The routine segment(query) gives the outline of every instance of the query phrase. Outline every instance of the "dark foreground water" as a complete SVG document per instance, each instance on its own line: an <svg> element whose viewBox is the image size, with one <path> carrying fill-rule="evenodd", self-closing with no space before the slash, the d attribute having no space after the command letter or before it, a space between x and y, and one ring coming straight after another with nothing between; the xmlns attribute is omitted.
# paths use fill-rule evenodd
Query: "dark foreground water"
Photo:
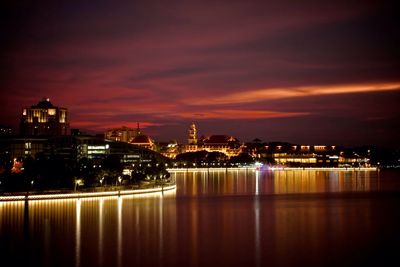
<svg viewBox="0 0 400 267"><path fill-rule="evenodd" d="M0 266L92 266L400 266L400 171L317 171L311 170L295 171L255 172L245 171L192 172L176 174L177 191L162 194L73 200L64 200L0 203Z"/></svg>

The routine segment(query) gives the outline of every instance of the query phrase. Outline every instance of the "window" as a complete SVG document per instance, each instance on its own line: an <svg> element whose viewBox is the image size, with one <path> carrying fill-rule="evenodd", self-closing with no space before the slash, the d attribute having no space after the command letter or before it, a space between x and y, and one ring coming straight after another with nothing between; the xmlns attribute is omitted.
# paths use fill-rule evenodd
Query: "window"
<svg viewBox="0 0 400 267"><path fill-rule="evenodd" d="M25 149L31 149L31 142L25 142Z"/></svg>

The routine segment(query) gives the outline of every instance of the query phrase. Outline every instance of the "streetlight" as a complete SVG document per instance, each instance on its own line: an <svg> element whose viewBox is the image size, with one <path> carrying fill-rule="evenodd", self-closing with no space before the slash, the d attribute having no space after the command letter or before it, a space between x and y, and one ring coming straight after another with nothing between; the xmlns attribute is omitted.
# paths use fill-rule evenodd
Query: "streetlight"
<svg viewBox="0 0 400 267"><path fill-rule="evenodd" d="M74 191L76 191L77 187L77 186L81 185L85 185L84 184L82 179L76 179L76 176L75 178L75 186Z"/></svg>

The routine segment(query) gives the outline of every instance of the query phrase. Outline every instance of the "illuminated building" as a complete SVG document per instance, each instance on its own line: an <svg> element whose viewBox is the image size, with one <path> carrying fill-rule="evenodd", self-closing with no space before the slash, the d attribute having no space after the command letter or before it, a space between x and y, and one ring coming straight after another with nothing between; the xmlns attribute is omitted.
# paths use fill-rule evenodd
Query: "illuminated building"
<svg viewBox="0 0 400 267"><path fill-rule="evenodd" d="M273 162L280 165L295 167L336 167L340 166L340 162L336 146L320 145L295 145L287 143L271 143L262 147L258 152L261 158L269 158Z"/></svg>
<svg viewBox="0 0 400 267"><path fill-rule="evenodd" d="M196 126L193 122L190 126L188 133L188 144L191 145L196 145L197 143L197 133Z"/></svg>
<svg viewBox="0 0 400 267"><path fill-rule="evenodd" d="M30 107L23 107L20 129L21 135L26 136L50 136L69 135L69 117L68 110L65 108L55 106L51 103L49 98L43 98L38 104Z"/></svg>
<svg viewBox="0 0 400 267"><path fill-rule="evenodd" d="M196 127L193 122L189 128L188 143L184 148L184 152L195 152L199 151L216 152L224 153L229 157L236 156L243 152L243 146L240 144L238 139L232 136L226 135L213 135L203 138L197 139L197 134Z"/></svg>
<svg viewBox="0 0 400 267"><path fill-rule="evenodd" d="M134 137L138 135L137 130L127 127L123 126L120 128L116 128L107 130L105 133L105 139L116 141L125 142L130 142Z"/></svg>
<svg viewBox="0 0 400 267"><path fill-rule="evenodd" d="M208 137L207 137L202 140L201 141L200 150L204 150L208 152L220 152L225 154L229 157L235 156L239 155L242 151L242 147L238 139L232 136L226 135L212 135Z"/></svg>
<svg viewBox="0 0 400 267"><path fill-rule="evenodd" d="M153 150L155 149L155 145L153 140L148 136L141 133L139 125L139 123L138 122L137 131L137 135L128 143L135 145L151 150Z"/></svg>
<svg viewBox="0 0 400 267"><path fill-rule="evenodd" d="M77 162L82 159L86 158L95 162L100 162L110 155L118 156L123 164L127 166L140 162L150 162L153 158L163 158L160 154L142 147L122 142L116 142L93 136L84 135L74 136L35 137L24 138L16 137L0 138L0 156L12 159L22 159L31 156L35 159L39 154L48 157L56 156L63 159L67 162Z"/></svg>
<svg viewBox="0 0 400 267"><path fill-rule="evenodd" d="M46 146L47 138L31 137L32 138L11 137L9 138L0 138L0 152L5 154L12 158L21 158L31 156L35 156L38 152L43 152Z"/></svg>
<svg viewBox="0 0 400 267"><path fill-rule="evenodd" d="M182 146L179 146L176 140L172 140L172 141L165 143L158 143L160 152L163 156L173 159L175 159L178 154L180 153L181 147Z"/></svg>

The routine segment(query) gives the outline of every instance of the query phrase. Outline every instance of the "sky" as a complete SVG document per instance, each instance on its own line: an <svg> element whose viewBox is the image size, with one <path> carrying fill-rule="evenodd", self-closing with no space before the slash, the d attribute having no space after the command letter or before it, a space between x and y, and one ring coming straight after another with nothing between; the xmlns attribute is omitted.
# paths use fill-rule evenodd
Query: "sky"
<svg viewBox="0 0 400 267"><path fill-rule="evenodd" d="M54 105L68 108L70 113L70 126L91 133L100 133L109 128L124 126L135 127L139 121L142 131L158 141L176 140L185 142L189 125L195 121L200 135L225 134L236 136L240 141L249 141L258 138L265 142L274 141L286 141L299 144L372 145L400 145L400 31L398 27L399 10L393 1L287 1L217 1L152 1L7 1L0 2L0 124L10 124L17 132L23 106L32 106L47 96Z"/></svg>

